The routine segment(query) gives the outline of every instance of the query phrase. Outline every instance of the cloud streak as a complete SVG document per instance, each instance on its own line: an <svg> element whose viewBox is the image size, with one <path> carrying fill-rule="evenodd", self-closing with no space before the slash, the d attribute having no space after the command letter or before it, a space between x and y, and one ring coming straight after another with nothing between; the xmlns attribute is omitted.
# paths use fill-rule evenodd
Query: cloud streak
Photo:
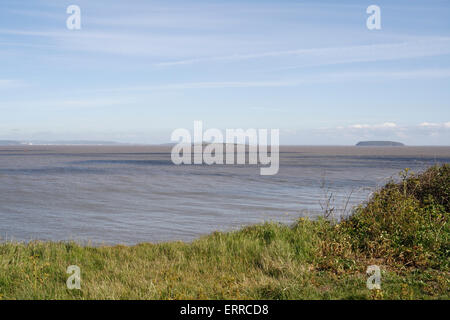
<svg viewBox="0 0 450 320"><path fill-rule="evenodd" d="M65 94L68 99L40 101L16 101L8 107L18 107L30 105L42 108L94 108L112 106L123 106L144 101L150 92L213 89L277 88L296 87L304 85L327 83L339 83L357 81L380 81L391 80L395 81L403 79L413 80L416 79L429 79L450 78L450 69L418 69L420 70L398 71L350 72L330 73L317 74L294 79L275 80L265 81L221 81L174 83L141 85L126 87L113 87L79 91L76 92L72 91ZM367 129L395 129L400 127L394 122L386 122L378 124L369 124L359 123L351 125L345 128L354 130ZM423 122L418 126L426 128L432 128L443 127L450 128L450 122L440 124L428 122ZM19 82L12 80L0 80L0 89L2 88L17 86ZM115 98L110 96L111 92L118 96ZM136 93L145 93L141 96L136 96ZM71 94L77 96L77 98L70 98ZM4 102L4 107L9 106Z"/></svg>
<svg viewBox="0 0 450 320"><path fill-rule="evenodd" d="M22 84L20 81L8 79L0 79L0 89L7 89L14 88L22 86Z"/></svg>
<svg viewBox="0 0 450 320"><path fill-rule="evenodd" d="M373 125L365 124L355 124L348 126L348 128L353 129L390 129L397 128L397 124L393 122L384 122L386 123L376 124L371 124Z"/></svg>
<svg viewBox="0 0 450 320"><path fill-rule="evenodd" d="M250 54L241 54L189 59L157 63L156 66L165 67L203 63L222 62L231 62L260 59L291 58L302 63L295 66L290 66L289 68L347 63L356 62L363 62L404 59L431 56L450 54L450 38L445 37L439 38L434 37L432 38L421 38L411 41L396 43L364 45L341 47L316 48L266 52Z"/></svg>
<svg viewBox="0 0 450 320"><path fill-rule="evenodd" d="M260 45L259 40L250 42L245 37L224 35L215 36L199 33L157 33L123 32L117 30L107 31L83 30L79 32L55 31L50 30L44 31L8 29L0 29L0 34L24 37L47 38L57 44L61 50L72 50L96 53L130 56L148 56L156 60L163 56L167 57L200 55L201 56L168 61L150 62L155 67L164 68L192 65L234 63L252 61L265 65L269 65L276 70L283 70L314 66L397 60L446 55L450 54L450 37L415 37L405 41L389 43L367 44L332 47L305 48L286 50L277 50L247 53ZM218 55L215 53L229 51L231 47L238 47L242 53Z"/></svg>
<svg viewBox="0 0 450 320"><path fill-rule="evenodd" d="M115 92L124 91L145 91L168 90L203 89L249 88L262 88L293 87L310 84L331 83L336 83L358 81L400 80L405 79L411 80L418 79L429 79L450 78L450 69L420 69L416 70L385 71L351 72L341 72L316 74L307 76L287 79L281 79L266 81L228 81L206 82L172 83L157 85L144 85L129 87L100 89L95 92L107 92L111 91Z"/></svg>
<svg viewBox="0 0 450 320"><path fill-rule="evenodd" d="M450 122L440 123L439 123L424 122L419 124L419 127L426 128L449 128L450 130Z"/></svg>

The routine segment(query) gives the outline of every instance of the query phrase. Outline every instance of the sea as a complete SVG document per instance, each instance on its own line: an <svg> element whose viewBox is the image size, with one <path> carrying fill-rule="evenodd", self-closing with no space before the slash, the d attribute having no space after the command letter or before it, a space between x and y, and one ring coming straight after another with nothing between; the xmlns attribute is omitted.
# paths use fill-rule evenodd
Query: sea
<svg viewBox="0 0 450 320"><path fill-rule="evenodd" d="M114 145L110 146L23 146L0 146L0 241L31 241L35 240L72 241L95 245L135 244L143 242L190 241L215 231L231 231L252 224L270 222L290 224L300 217L315 219L324 215L337 220L350 214L355 206L368 200L373 192L391 179L398 180L398 173L406 167L417 173L434 164L450 163L450 147L362 147L340 146L280 146L280 168L278 174L271 176L260 175L260 167L255 165L176 165L171 162L171 146Z"/></svg>

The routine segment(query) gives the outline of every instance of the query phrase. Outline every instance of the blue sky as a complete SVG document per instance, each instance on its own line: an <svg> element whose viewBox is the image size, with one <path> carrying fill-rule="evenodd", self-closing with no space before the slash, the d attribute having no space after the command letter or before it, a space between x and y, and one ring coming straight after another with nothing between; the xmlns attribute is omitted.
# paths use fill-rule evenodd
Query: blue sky
<svg viewBox="0 0 450 320"><path fill-rule="evenodd" d="M180 127L192 129L194 120L203 120L205 128L279 128L281 144L353 144L360 140L394 140L416 145L450 145L450 1L383 1L232 1L116 1L108 0L33 1L1 0L0 8L0 139L85 139L143 143L169 143L171 131ZM66 29L67 7L73 3L81 8L81 30ZM368 30L366 8L373 3L381 8L381 30Z"/></svg>

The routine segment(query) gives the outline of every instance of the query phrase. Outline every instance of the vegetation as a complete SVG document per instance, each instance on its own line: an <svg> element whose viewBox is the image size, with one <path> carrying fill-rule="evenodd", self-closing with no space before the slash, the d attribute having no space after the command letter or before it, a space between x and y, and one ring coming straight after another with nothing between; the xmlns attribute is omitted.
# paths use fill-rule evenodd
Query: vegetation
<svg viewBox="0 0 450 320"><path fill-rule="evenodd" d="M450 165L434 166L421 174L412 174L405 169L399 183L391 182L373 194L370 200L356 208L350 217L340 222L321 219L314 221L301 218L293 226L271 223L246 227L239 231L223 233L217 232L190 243L176 242L156 244L145 243L134 246L92 247L69 243L36 242L0 244L0 298L7 299L449 299L449 233ZM381 290L370 290L366 288L367 275L366 270L369 265L378 265L381 270ZM69 290L66 286L68 265L78 265L81 270L81 290Z"/></svg>

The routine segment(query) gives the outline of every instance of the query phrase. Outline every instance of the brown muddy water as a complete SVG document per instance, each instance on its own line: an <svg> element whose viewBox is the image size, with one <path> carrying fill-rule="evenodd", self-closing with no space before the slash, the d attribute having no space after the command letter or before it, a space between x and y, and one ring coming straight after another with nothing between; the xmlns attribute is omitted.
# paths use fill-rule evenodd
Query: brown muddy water
<svg viewBox="0 0 450 320"><path fill-rule="evenodd" d="M216 230L232 230L240 226L268 221L289 223L301 216L317 217L322 214L327 199L331 199L331 206L335 207L335 217L349 213L352 206L366 200L372 191L406 167L418 171L437 163L450 163L450 147L314 147L308 146L280 147L280 172L273 176L261 176L259 168L253 165L173 165L170 156L170 146L0 146L0 240L72 240L97 244L129 244L175 240L189 240Z"/></svg>

